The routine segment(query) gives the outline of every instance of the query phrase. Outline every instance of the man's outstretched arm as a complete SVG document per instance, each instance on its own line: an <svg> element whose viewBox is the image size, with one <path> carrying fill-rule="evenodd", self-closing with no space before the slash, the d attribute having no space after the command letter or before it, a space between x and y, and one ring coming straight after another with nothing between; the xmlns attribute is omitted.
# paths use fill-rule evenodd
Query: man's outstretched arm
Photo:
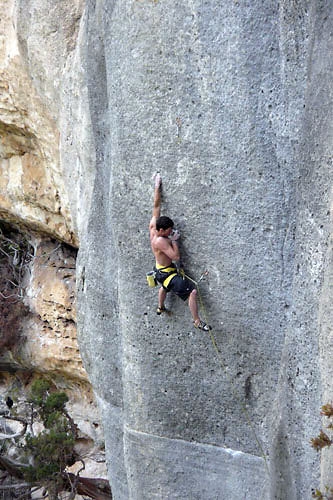
<svg viewBox="0 0 333 500"><path fill-rule="evenodd" d="M150 232L152 229L156 229L156 220L160 217L161 195L161 188L162 180L160 175L158 172L155 177L154 199L153 210L153 214L149 226Z"/></svg>

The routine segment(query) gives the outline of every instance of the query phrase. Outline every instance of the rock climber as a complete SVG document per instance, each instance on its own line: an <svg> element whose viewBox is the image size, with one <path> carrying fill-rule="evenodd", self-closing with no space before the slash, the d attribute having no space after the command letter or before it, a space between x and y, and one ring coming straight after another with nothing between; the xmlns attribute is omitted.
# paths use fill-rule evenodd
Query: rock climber
<svg viewBox="0 0 333 500"><path fill-rule="evenodd" d="M154 268L156 280L162 285L158 294L158 302L157 315L166 312L165 303L166 296L169 291L172 291L184 301L188 300L189 308L192 314L194 326L199 329L204 331L208 331L212 328L201 320L198 313L197 292L195 286L189 279L185 277L183 272L179 271L180 265L180 255L178 241L180 236L178 231L174 230L174 222L168 217L164 216L160 216L162 179L159 173L155 177L154 199L153 214L149 226L151 247L156 260L156 264Z"/></svg>

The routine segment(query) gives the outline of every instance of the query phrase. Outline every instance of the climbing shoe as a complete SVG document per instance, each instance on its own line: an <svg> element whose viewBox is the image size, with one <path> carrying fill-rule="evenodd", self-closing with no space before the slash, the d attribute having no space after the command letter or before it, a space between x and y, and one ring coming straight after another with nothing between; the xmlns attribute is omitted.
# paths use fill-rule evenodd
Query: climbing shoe
<svg viewBox="0 0 333 500"><path fill-rule="evenodd" d="M207 324L201 320L200 319L199 323L194 323L195 328L208 332L209 331L212 329L210 325Z"/></svg>
<svg viewBox="0 0 333 500"><path fill-rule="evenodd" d="M163 312L167 312L167 310L163 305L162 307L158 307L156 311L157 315L161 315Z"/></svg>

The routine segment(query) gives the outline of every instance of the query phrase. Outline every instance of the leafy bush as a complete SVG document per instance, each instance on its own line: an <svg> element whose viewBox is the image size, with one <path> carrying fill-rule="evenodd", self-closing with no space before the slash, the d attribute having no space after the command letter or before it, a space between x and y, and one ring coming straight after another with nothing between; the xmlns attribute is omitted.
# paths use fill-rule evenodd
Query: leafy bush
<svg viewBox="0 0 333 500"><path fill-rule="evenodd" d="M113 500L109 482L105 479L81 477L80 473L84 468L84 462L76 453L74 448L77 437L77 427L67 411L65 406L68 400L67 395L63 392L56 391L49 381L42 379L33 381L28 398L32 413L27 418L26 404L23 410L25 418L18 415L8 415L4 418L11 420L16 420L23 425L23 432L17 436L17 453L20 461L14 461L6 454L6 446L1 446L0 455L0 467L1 475L0 490L15 492L13 498L19 491L19 499L30 498L32 491L43 490L43 498L46 490L49 500L58 500L63 497L64 491L68 500L74 500L77 494L95 500ZM26 434L27 426L37 420L44 423L44 428L38 435ZM78 461L83 465L76 474L70 472L66 469ZM3 478L9 479L9 484L3 484ZM9 434L3 439L12 440L12 436ZM19 408L15 411L20 412Z"/></svg>
<svg viewBox="0 0 333 500"><path fill-rule="evenodd" d="M30 392L28 396L28 401L32 403L34 405L40 408L42 407L45 401L48 396L51 385L49 381L45 379L38 379L33 382L33 383L31 387Z"/></svg>
<svg viewBox="0 0 333 500"><path fill-rule="evenodd" d="M67 466L75 464L76 458L74 451L75 438L68 429L64 430L59 427L45 431L36 436L27 435L24 450L26 455L33 459L33 465L30 465L24 474L26 480L32 483L52 480L59 482L61 474Z"/></svg>
<svg viewBox="0 0 333 500"><path fill-rule="evenodd" d="M320 451L326 447L332 447L333 441L325 431L321 428L319 435L316 437L311 439L311 445L316 451ZM317 489L312 492L312 497L321 500L333 500L333 488L326 486L324 493ZM329 419L333 417L333 404L327 404L321 407L321 414ZM332 431L333 427L332 421L326 427L326 431Z"/></svg>
<svg viewBox="0 0 333 500"><path fill-rule="evenodd" d="M68 399L67 395L63 392L59 393L54 393L49 396L48 397L45 402L44 409L47 412L51 412L56 410L61 411L59 412L64 411L65 407L65 405L68 401Z"/></svg>
<svg viewBox="0 0 333 500"><path fill-rule="evenodd" d="M75 438L76 438L75 431L76 428L66 410L65 405L68 401L67 395L63 392L51 392L51 385L46 379L38 379L32 384L29 397L29 400L36 409L46 429L36 436L26 435L26 442L23 448L25 455L31 459L34 465L30 465L25 474L25 478L30 482L41 481L55 479L57 475L61 474L67 466L73 465L77 457L74 452Z"/></svg>

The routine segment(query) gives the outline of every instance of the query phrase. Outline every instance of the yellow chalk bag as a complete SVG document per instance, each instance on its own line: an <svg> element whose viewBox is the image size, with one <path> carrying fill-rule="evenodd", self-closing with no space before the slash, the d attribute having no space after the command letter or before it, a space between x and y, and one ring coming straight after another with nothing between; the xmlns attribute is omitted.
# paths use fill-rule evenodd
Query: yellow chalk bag
<svg viewBox="0 0 333 500"><path fill-rule="evenodd" d="M157 282L155 277L155 273L156 272L152 271L146 274L146 276L147 282L149 287L153 287L157 286Z"/></svg>

